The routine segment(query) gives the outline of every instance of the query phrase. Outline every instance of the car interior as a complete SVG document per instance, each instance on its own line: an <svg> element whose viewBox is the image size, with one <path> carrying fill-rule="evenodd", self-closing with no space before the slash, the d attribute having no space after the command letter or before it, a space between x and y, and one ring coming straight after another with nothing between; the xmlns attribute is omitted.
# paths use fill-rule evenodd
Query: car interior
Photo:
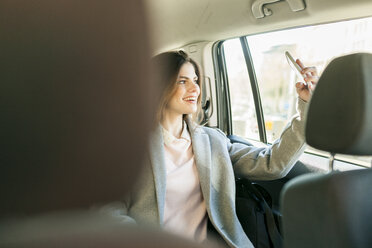
<svg viewBox="0 0 372 248"><path fill-rule="evenodd" d="M1 197L0 218L0 247L149 247L200 247L190 241L166 234L152 228L148 229L125 225L90 208L95 205L116 201L131 188L138 174L152 124L159 91L148 81L150 70L148 63L150 52L142 1L92 1L88 5L71 1L1 1L0 13L2 20L0 25L1 66L0 104L1 120L0 142L1 152L0 192ZM135 102L140 102L135 112L132 107Z"/></svg>
<svg viewBox="0 0 372 248"><path fill-rule="evenodd" d="M307 66L315 66L321 76L309 106L306 129L307 148L288 174L281 179L253 182L269 192L275 217L280 224L285 247L372 247L370 235L372 211L371 184L372 151L369 144L372 139L372 90L372 1L368 0L179 0L164 0L90 1L89 6L73 1L5 1L1 3L0 41L1 57L0 110L2 117L0 133L1 153L0 189L2 200L0 211L0 247L45 247L58 244L62 247L82 246L99 247L151 247L155 239L159 247L199 247L201 246L155 230L126 229L127 235L120 235L118 223L94 218L83 210L96 204L116 200L133 186L149 135L160 90L150 83L151 73L148 63L150 57L165 51L183 50L200 65L203 77L202 112L199 118L200 125L221 129L234 142L257 146L270 146L280 135L281 131L296 112L295 83L301 80L287 62L285 52L290 52L295 59L299 58ZM97 229L87 228L98 223ZM114 241L107 243L107 237ZM149 239L140 239L144 235Z"/></svg>
<svg viewBox="0 0 372 248"><path fill-rule="evenodd" d="M285 51L290 51L295 58L299 58L308 66L316 65L319 75L333 58L352 53L372 51L371 42L367 36L370 29L370 18L372 11L372 2L363 0L349 1L318 0L282 1L207 1L192 1L178 2L164 0L147 2L155 53L170 50L182 49L200 63L203 70L205 89L203 124L212 127L217 127L226 133L233 142L243 142L257 146L269 144L280 134L280 130L290 118L293 112L293 90L289 92L293 85L285 83L282 89L282 81L295 82L299 80L288 64L284 55ZM257 182L270 191L275 203L279 204L279 195L284 184L294 177L311 172L328 172L330 153L309 147L288 175L283 179L267 182ZM357 157L336 154L334 164L335 170L351 170L371 167L371 157L366 155ZM254 15L255 9L261 10L261 15ZM279 99L282 94L287 100ZM279 121L285 115L285 122ZM292 6L302 6L301 10ZM252 123L246 120L252 118ZM339 126L336 121L333 126ZM277 79L273 74L278 73ZM287 109L280 112L280 108ZM279 92L275 92L277 87Z"/></svg>
<svg viewBox="0 0 372 248"><path fill-rule="evenodd" d="M284 247L372 247L372 239L370 234L372 211L371 187L372 169L364 170L336 171L327 174L311 173L297 177L286 184L282 192L281 203L283 218L283 227ZM319 149L328 151L333 155L339 153L357 155L371 155L372 151L368 144L371 137L371 104L372 76L371 72L372 54L364 53L356 53L336 58L327 66L320 79L310 104L308 114L306 126L306 139L308 144ZM333 124L337 119L340 125L334 126ZM330 170L334 161L330 159ZM349 124L351 119L354 124Z"/></svg>

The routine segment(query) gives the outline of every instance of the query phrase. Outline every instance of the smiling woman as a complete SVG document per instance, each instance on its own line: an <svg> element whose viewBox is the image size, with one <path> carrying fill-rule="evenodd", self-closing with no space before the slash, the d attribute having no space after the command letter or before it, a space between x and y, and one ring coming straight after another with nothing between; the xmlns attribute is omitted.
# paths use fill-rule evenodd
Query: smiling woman
<svg viewBox="0 0 372 248"><path fill-rule="evenodd" d="M166 172L166 190L164 210L164 228L168 230L193 239L202 240L206 239L206 230L207 220L205 203L200 189L200 185L197 171L195 165L190 136L187 125L185 121L193 115L196 119L201 100L200 93L200 74L198 65L182 51L176 52L168 52L157 55L153 60L156 67L161 67L167 70L168 80L164 83L168 84L164 92L159 109L159 121L163 135L164 143L164 152ZM166 80L162 76L160 80ZM156 82L159 84L164 82Z"/></svg>
<svg viewBox="0 0 372 248"><path fill-rule="evenodd" d="M155 72L155 78L154 83L159 86L163 85L164 90L158 109L158 120L164 124L169 118L173 118L175 116L185 118L187 114L192 114L195 120L200 109L201 100L200 95L201 89L200 70L198 65L193 59L189 58L187 54L182 51L176 52L168 52L157 55L152 60L153 68Z"/></svg>
<svg viewBox="0 0 372 248"><path fill-rule="evenodd" d="M253 247L242 227L237 217L235 209L235 175L239 177L262 180L275 179L286 175L302 152L304 147L304 115L307 103L311 95L307 87L297 86L299 114L293 118L290 125L283 131L283 135L272 146L260 148L237 143L232 144L221 130L202 126L197 123L196 118L201 99L200 71L198 66L184 51L161 53L153 58L153 69L156 73L153 82L163 86L163 94L158 111L158 122L153 131L150 141L148 163L142 173L142 177L131 193L117 209L123 219L143 224L157 225L168 231L196 241L201 242L217 239L223 244L232 247ZM304 73L305 80L310 78Z"/></svg>
<svg viewBox="0 0 372 248"><path fill-rule="evenodd" d="M197 100L200 94L200 88L198 84L198 76L196 75L194 67L191 63L187 62L182 65L176 82L174 85L172 97L170 99L164 110L162 118L162 124L166 125L167 122L177 119L183 119L184 115L196 113L197 109Z"/></svg>

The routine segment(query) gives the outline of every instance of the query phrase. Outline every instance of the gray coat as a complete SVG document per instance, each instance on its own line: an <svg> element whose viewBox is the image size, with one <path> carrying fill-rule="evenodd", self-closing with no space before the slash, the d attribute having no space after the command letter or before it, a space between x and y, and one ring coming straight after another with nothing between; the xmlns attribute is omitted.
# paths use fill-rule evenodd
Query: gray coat
<svg viewBox="0 0 372 248"><path fill-rule="evenodd" d="M259 148L236 143L232 144L222 131L216 129L198 126L194 126L188 121L189 130L191 135L194 156L200 180L201 188L210 221L229 246L234 247L253 247L238 221L235 211L235 175L255 180L268 180L280 178L287 174L300 156L304 149L304 110L307 104L299 99L298 104L299 115L295 116L287 126L279 139L269 146ZM145 162L149 166L145 166L141 177L131 194L125 202L121 204L120 209L117 213L128 220L147 224L162 225L163 221L166 186L166 175L164 155L164 148L161 127L159 126L151 138L149 158Z"/></svg>

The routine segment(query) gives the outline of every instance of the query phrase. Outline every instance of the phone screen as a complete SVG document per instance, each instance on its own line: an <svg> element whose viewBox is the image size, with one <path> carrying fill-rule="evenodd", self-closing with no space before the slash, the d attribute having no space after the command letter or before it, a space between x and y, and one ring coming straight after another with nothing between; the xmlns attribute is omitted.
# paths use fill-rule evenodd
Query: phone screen
<svg viewBox="0 0 372 248"><path fill-rule="evenodd" d="M304 78L302 74L301 73L302 69L301 68L296 62L294 59L288 51L286 51L285 54L287 61L290 66L295 72L298 77L298 80L302 82L303 84L307 85L307 84L304 80Z"/></svg>

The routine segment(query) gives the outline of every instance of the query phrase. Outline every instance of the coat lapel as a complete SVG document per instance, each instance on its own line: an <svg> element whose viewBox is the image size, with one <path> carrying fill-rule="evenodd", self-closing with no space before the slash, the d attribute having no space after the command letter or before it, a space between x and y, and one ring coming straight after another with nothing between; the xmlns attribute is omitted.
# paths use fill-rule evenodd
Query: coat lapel
<svg viewBox="0 0 372 248"><path fill-rule="evenodd" d="M192 144L194 156L195 161L198 172L203 196L207 206L209 209L210 203L210 184L211 162L211 151L209 137L203 130L202 128L198 127L194 128L192 123L188 120L188 124L191 135L192 140Z"/></svg>
<svg viewBox="0 0 372 248"><path fill-rule="evenodd" d="M159 217L161 226L163 224L164 210L166 188L166 172L164 154L164 149L162 132L160 124L156 129L152 136L150 140L150 158L152 166L153 173L155 185L158 210Z"/></svg>
<svg viewBox="0 0 372 248"><path fill-rule="evenodd" d="M191 135L194 157L200 181L202 193L208 209L210 206L210 186L211 154L209 136L204 132L202 128L198 127L195 128L191 121L187 119L187 124ZM158 212L161 226L163 224L166 187L166 174L163 139L161 127L160 124L153 133L150 142L150 156L155 184Z"/></svg>

